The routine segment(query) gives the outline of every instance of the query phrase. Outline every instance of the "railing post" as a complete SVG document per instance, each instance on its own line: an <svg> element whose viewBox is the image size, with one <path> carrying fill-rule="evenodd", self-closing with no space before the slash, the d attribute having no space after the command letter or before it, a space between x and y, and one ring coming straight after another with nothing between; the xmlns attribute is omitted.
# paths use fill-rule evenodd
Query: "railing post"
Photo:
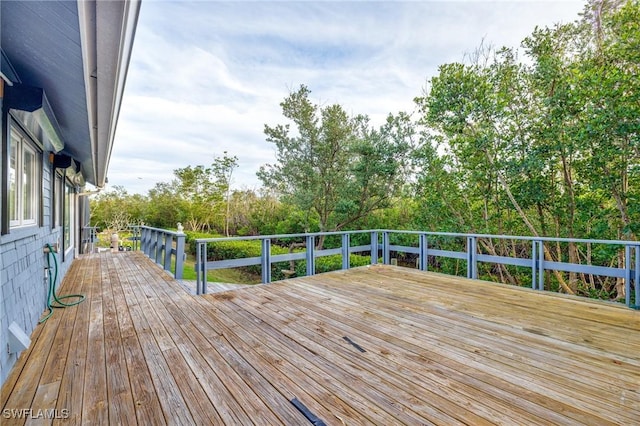
<svg viewBox="0 0 640 426"><path fill-rule="evenodd" d="M271 282L271 259L270 261L271 253L270 239L266 238L261 241L262 245L261 254L262 279L262 283L266 284Z"/></svg>
<svg viewBox="0 0 640 426"><path fill-rule="evenodd" d="M538 269L537 267L538 273L538 285L537 290L544 291L544 273L545 269L544 246L544 241L540 240L538 242Z"/></svg>
<svg viewBox="0 0 640 426"><path fill-rule="evenodd" d="M423 271L428 271L428 240L426 234L419 234L419 269Z"/></svg>
<svg viewBox="0 0 640 426"><path fill-rule="evenodd" d="M306 266L306 276L310 276L315 275L315 237L312 235L307 235L306 238L306 250L305 254Z"/></svg>
<svg viewBox="0 0 640 426"><path fill-rule="evenodd" d="M197 287L196 292L198 295L203 294L207 294L207 259L208 255L207 244L206 242L202 243L198 243L196 253L197 258L196 262L197 276Z"/></svg>
<svg viewBox="0 0 640 426"><path fill-rule="evenodd" d="M631 307L631 287L632 271L631 246L626 244L625 249L625 302L628 307Z"/></svg>
<svg viewBox="0 0 640 426"><path fill-rule="evenodd" d="M467 278L474 279L478 279L477 262L477 236L471 236L467 238Z"/></svg>
<svg viewBox="0 0 640 426"><path fill-rule="evenodd" d="M531 288L536 291L537 287L538 259L538 241L532 239L531 260L531 265L532 275Z"/></svg>
<svg viewBox="0 0 640 426"><path fill-rule="evenodd" d="M385 231L382 234L382 236L383 264L387 265L390 264L390 247L389 232Z"/></svg>
<svg viewBox="0 0 640 426"><path fill-rule="evenodd" d="M196 258L195 262L196 282L196 294L198 295L202 294L201 290L202 284L202 278L203 268L201 256L202 247L203 243L199 242L196 242Z"/></svg>
<svg viewBox="0 0 640 426"><path fill-rule="evenodd" d="M371 232L371 264L373 265L377 264L378 260L379 249L378 246L378 234L376 231L372 231L374 232Z"/></svg>
<svg viewBox="0 0 640 426"><path fill-rule="evenodd" d="M342 239L342 244L341 248L342 254L342 269L345 270L350 268L350 236L347 232L341 235Z"/></svg>
<svg viewBox="0 0 640 426"><path fill-rule="evenodd" d="M162 265L164 269L163 258L163 249L166 250L166 241L169 237L165 234L160 232L157 232L157 239L155 255L155 262L158 264Z"/></svg>
<svg viewBox="0 0 640 426"><path fill-rule="evenodd" d="M183 278L183 270L185 258L185 248L186 234L178 234L176 237L176 255L175 270L174 277L179 280Z"/></svg>
<svg viewBox="0 0 640 426"><path fill-rule="evenodd" d="M635 298L635 303L632 307L636 309L640 309L640 246L636 244L635 249L635 272L634 276Z"/></svg>

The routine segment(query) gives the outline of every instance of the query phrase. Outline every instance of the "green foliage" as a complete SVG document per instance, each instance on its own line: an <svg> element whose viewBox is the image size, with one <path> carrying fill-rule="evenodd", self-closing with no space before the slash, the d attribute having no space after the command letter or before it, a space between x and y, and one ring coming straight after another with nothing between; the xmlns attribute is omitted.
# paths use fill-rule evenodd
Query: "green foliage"
<svg viewBox="0 0 640 426"><path fill-rule="evenodd" d="M261 256L261 242L258 240L242 240L240 241L220 241L207 244L207 257L209 261L248 258ZM316 273L328 272L341 269L342 263L341 254L316 258ZM289 277L282 271L288 271L290 268L290 262L277 262L272 264L272 281L278 281ZM370 264L370 256L350 255L350 263L352 267L361 266ZM261 265L254 265L245 267L235 268L251 276L260 276L261 272ZM295 261L295 276L306 276L306 261L302 260ZM271 248L271 256L290 253L290 249L272 243ZM189 232L187 241L195 241L195 238L211 238L205 235ZM294 252L302 251L303 249L297 248Z"/></svg>
<svg viewBox="0 0 640 426"><path fill-rule="evenodd" d="M281 104L284 117L290 120L295 127L292 131L290 124L272 126L264 125L267 141L275 144L277 152L277 163L263 166L257 174L266 187L282 193L286 202L297 207L304 215L304 232L316 231L312 226L317 222L318 230L322 231L342 229L374 211L387 207L404 182L405 161L413 128L408 116L401 114L396 117L390 116L386 124L377 130L370 127L368 117L360 115L350 117L339 104L322 107L312 103L309 98L310 90L302 85L298 91L291 93Z"/></svg>
<svg viewBox="0 0 640 426"><path fill-rule="evenodd" d="M220 269L208 271L207 276L208 282L235 283L240 284L256 284L261 282L261 278L260 275L252 274L240 268L230 268L228 269ZM194 257L188 256L183 268L183 280L196 281L195 261Z"/></svg>
<svg viewBox="0 0 640 426"><path fill-rule="evenodd" d="M212 229L217 222L219 230L221 227L226 235L228 233L229 205L231 176L237 165L237 157L231 157L225 151L223 157L215 157L211 166L205 167L201 165L193 167L189 166L173 171L176 178L173 185L175 189L174 196L182 206L181 211L181 221L187 229L196 231Z"/></svg>
<svg viewBox="0 0 640 426"><path fill-rule="evenodd" d="M241 241L223 241L207 244L207 257L209 261L217 260L238 259L242 258L261 257L261 242L258 240L243 240ZM278 262L272 264L272 270L271 272L273 281L282 280L285 276L282 271L289 269L289 262ZM261 275L261 265L253 265L251 266L237 268L250 274ZM271 244L271 255L285 254L290 253L288 249L273 244Z"/></svg>
<svg viewBox="0 0 640 426"><path fill-rule="evenodd" d="M316 258L315 263L315 272L318 273L330 272L342 269L342 255L330 255L332 256L327 256ZM350 254L350 266L354 267L370 265L372 259L368 256L363 256L354 254ZM295 272L296 270L296 276L306 276L306 261L303 260L296 263Z"/></svg>
<svg viewBox="0 0 640 426"><path fill-rule="evenodd" d="M126 189L120 186L115 186L112 191L101 193L95 196L90 200L91 206L91 214L90 223L102 230L106 230L109 233L120 233L128 229L128 225L139 223L144 217L145 202L144 198L138 194L131 195L127 193Z"/></svg>
<svg viewBox="0 0 640 426"><path fill-rule="evenodd" d="M191 231L184 231L186 236L185 241L185 249L190 256L196 256L197 244L196 240L198 239L215 238L219 238L223 236L217 234L213 234L201 232Z"/></svg>
<svg viewBox="0 0 640 426"><path fill-rule="evenodd" d="M522 42L522 49L481 47L463 63L442 64L416 103L416 115L390 115L383 125L374 129L365 115L349 115L341 105L317 105L310 100L310 90L303 85L280 103L286 124L265 127L266 140L276 147L276 163L262 167L258 175L265 187L258 191L230 191L230 181L238 159L225 154L210 166L189 166L176 170L172 182L158 184L146 196L130 195L121 187L92 199L92 224L117 231L132 222L173 229L178 221L199 234L188 232L189 251L195 253L194 238L215 235L266 235L332 230L382 228L453 232L637 240L640 229L640 49L640 2L589 0L579 21L536 30ZM547 245L546 260L619 267L624 264L624 252L618 247L562 243ZM613 299L623 297L621 280L583 276L573 273L547 274L548 288ZM530 269L480 263L478 272L482 278L530 286ZM530 244L487 239L478 242L479 251L487 255L530 257ZM220 244L209 248L211 258L259 257L260 243L254 242ZM429 257L429 269L460 275L466 272L466 261ZM465 251L465 239L435 238L429 242L431 248ZM339 255L316 260L318 272L341 267ZM417 238L392 234L392 243L417 246ZM317 240L319 247L340 247L340 237L328 237ZM279 241L271 247L274 254L289 252L290 241ZM352 235L351 246L370 243L369 233ZM280 279L289 262L273 266L273 279ZM368 257L351 257L352 265L368 263ZM416 259L399 254L400 260L410 264ZM304 270L304 262L294 263L298 274ZM250 273L260 274L258 265Z"/></svg>
<svg viewBox="0 0 640 426"><path fill-rule="evenodd" d="M480 47L468 64L443 64L422 97L415 99L421 113L420 145L413 153L415 167L423 172L417 176L415 224L427 230L564 237L586 237L636 240L639 227L640 168L640 84L637 75L640 58L640 3L636 1L609 2L589 1L581 21L549 28L538 28L523 41L526 58L518 59L519 52L506 48L496 49ZM586 285L585 278L572 273L549 276L553 286L568 292L621 296L613 280L597 280ZM549 260L592 263L613 262L620 254L602 258L598 253L572 243L550 246L544 256ZM507 242L496 242L481 248L489 254L509 253ZM509 277L512 282L524 281L506 267L486 272ZM515 251L527 253L526 246Z"/></svg>

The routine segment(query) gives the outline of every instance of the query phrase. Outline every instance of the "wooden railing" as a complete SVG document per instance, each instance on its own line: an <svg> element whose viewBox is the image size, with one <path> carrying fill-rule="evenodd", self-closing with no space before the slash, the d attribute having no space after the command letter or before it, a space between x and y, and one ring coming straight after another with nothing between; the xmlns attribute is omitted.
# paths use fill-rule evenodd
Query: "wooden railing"
<svg viewBox="0 0 640 426"><path fill-rule="evenodd" d="M153 260L171 274L177 279L182 279L185 256L185 243L186 235L180 231L174 231L144 226L138 226L139 231L140 241L140 248L147 256Z"/></svg>
<svg viewBox="0 0 640 426"><path fill-rule="evenodd" d="M350 253L369 253L371 265L380 262L391 264L391 253L410 253L417 256L417 267L426 272L429 268L428 257L458 259L466 262L466 278L478 279L478 262L526 267L531 269L531 287L535 290L545 290L545 271L556 271L624 279L625 289L625 302L628 307L640 308L640 241L574 239L478 234L444 233L397 230L365 230L354 231L220 238L196 239L196 256L197 294L207 294L207 271L226 268L261 265L263 283L271 283L271 265L278 262L302 260L306 261L306 275L315 275L315 259L325 256L342 255L342 270L350 267ZM624 267L593 265L550 260L544 255L551 244L581 244L606 246L618 255L619 250L624 250ZM237 259L208 260L208 245L224 241L239 241L260 240L261 256ZM527 257L498 255L479 249L479 241L486 247L489 240L512 240L529 247ZM272 255L271 248L273 240L293 240L303 240L305 248L301 251L284 254ZM340 235L340 248L316 250L317 239ZM464 251L448 250L429 243L445 239L463 240L458 246L464 246ZM392 244L392 236L404 236L404 240L413 239L411 245ZM365 237L367 244L352 246L350 241L356 237L361 240Z"/></svg>

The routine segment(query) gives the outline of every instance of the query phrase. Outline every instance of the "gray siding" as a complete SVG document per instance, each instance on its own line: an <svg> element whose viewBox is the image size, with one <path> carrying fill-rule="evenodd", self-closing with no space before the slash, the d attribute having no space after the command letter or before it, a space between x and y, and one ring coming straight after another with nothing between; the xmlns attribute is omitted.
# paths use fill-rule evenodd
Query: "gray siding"
<svg viewBox="0 0 640 426"><path fill-rule="evenodd" d="M52 212L51 173L49 163L43 155L43 195L42 199L43 219L40 226L13 231L9 234L0 237L0 346L0 383L4 383L19 354L8 354L8 326L15 321L28 335L32 333L45 310L49 283L45 276L45 269L47 265L47 256L44 252L45 245L63 241L60 228L51 229ZM72 258L63 263L61 254L57 255L59 266L57 287L71 263ZM53 269L53 259L51 261Z"/></svg>

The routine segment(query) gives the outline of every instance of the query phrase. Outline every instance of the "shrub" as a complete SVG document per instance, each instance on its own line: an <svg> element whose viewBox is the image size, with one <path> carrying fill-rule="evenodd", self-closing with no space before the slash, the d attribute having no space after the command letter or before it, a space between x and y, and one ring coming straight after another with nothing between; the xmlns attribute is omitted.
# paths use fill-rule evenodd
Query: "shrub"
<svg viewBox="0 0 640 426"><path fill-rule="evenodd" d="M197 245L196 243L196 239L207 238L218 238L222 235L191 231L183 231L186 235L185 246L185 251L186 249L190 255L195 256L196 254L196 249Z"/></svg>
<svg viewBox="0 0 640 426"><path fill-rule="evenodd" d="M242 240L238 241L223 241L207 243L207 257L209 261L248 258L261 256L261 240ZM288 262L278 262L271 265L272 281L284 279L286 277L281 270L290 268ZM261 265L253 265L239 268L251 274L261 275ZM271 244L271 255L285 254L290 253L288 249ZM193 245L195 253L195 239ZM200 239L206 237L196 237Z"/></svg>
<svg viewBox="0 0 640 426"><path fill-rule="evenodd" d="M316 258L315 263L315 273L321 273L328 272L342 269L342 256L340 254ZM371 258L367 256L352 254L350 256L350 267L366 266L371 264ZM296 276L306 276L306 260L301 260L296 263Z"/></svg>
<svg viewBox="0 0 640 426"><path fill-rule="evenodd" d="M239 241L220 241L207 244L207 257L209 261L248 258L261 256L261 240L241 240ZM316 259L316 273L322 273L341 269L342 265L342 258L340 254L322 257ZM287 278L282 270L289 270L290 266L289 262L279 262L271 264L271 277L273 282ZM192 255L195 255L196 247L195 239L199 238L215 238L216 236L201 233L191 232L187 232L187 244ZM368 265L370 264L370 257L360 255L350 254L350 265L354 267ZM295 262L295 276L306 276L306 260L299 260ZM238 268L248 273L259 276L262 273L260 264ZM289 249L272 243L271 248L272 256L289 253ZM300 251L304 249L297 249L293 251Z"/></svg>

